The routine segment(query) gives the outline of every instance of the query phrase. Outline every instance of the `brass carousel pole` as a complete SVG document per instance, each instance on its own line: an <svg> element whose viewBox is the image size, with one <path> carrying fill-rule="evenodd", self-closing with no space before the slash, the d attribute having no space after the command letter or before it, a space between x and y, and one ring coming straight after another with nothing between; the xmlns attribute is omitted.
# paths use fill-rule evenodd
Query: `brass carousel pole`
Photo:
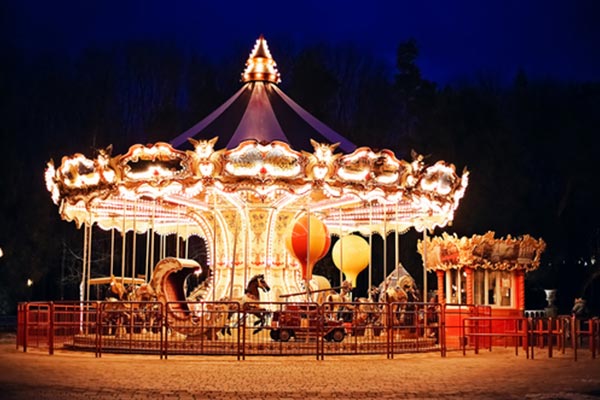
<svg viewBox="0 0 600 400"><path fill-rule="evenodd" d="M86 222L84 226L84 232L83 255L82 259L83 263L83 268L81 281L80 288L80 301L89 300L89 268L90 270L88 252L89 254L89 234L88 223ZM84 310L84 306L81 302L80 307L80 331L83 332L84 323L84 319L85 318L85 326L86 334L89 325L88 323L89 314L86 312L84 317L83 311Z"/></svg>
<svg viewBox="0 0 600 400"><path fill-rule="evenodd" d="M371 201L369 204L369 253L368 284L368 288L370 288L372 284L372 247L373 225L373 204Z"/></svg>
<svg viewBox="0 0 600 400"><path fill-rule="evenodd" d="M126 211L126 205L124 205L123 211L122 226L122 230L121 234L122 238L122 242L121 263L121 284L124 284L125 268L126 246L126 229L125 221Z"/></svg>
<svg viewBox="0 0 600 400"><path fill-rule="evenodd" d="M86 300L89 301L90 299L90 289L91 269L91 265L92 231L92 224L90 223L87 227L88 231L87 262L87 279L86 296Z"/></svg>
<svg viewBox="0 0 600 400"><path fill-rule="evenodd" d="M340 238L339 236L340 244L340 288L343 284L344 280L343 281L344 267L344 256L343 258L344 250L344 241L340 240L342 239L342 234L340 231Z"/></svg>
<svg viewBox="0 0 600 400"><path fill-rule="evenodd" d="M159 260L164 259L165 257L166 252L165 237L163 234L159 234Z"/></svg>
<svg viewBox="0 0 600 400"><path fill-rule="evenodd" d="M395 211L396 226L395 233L395 260L394 271L396 271L396 277L397 275L397 271L398 267L400 264L399 252L400 250L399 245L400 247L399 237L398 216L398 205L396 202ZM388 283L387 276L385 277L384 286L384 291L386 291L388 287Z"/></svg>
<svg viewBox="0 0 600 400"><path fill-rule="evenodd" d="M307 242L306 263L305 284L307 301L310 301L310 291L308 275L308 268L310 261L310 211L307 207L306 213L307 211Z"/></svg>
<svg viewBox="0 0 600 400"><path fill-rule="evenodd" d="M150 246L151 236L150 238L151 231L148 229L146 232L146 246L145 255L144 276L144 280L145 282L149 282L149 276L148 278L149 268Z"/></svg>
<svg viewBox="0 0 600 400"><path fill-rule="evenodd" d="M150 258L149 262L150 270L150 275L154 274L153 273L154 267L155 245L155 229L154 229L156 209L156 201L155 199L153 206L152 214L151 219L151 223L149 233L150 231Z"/></svg>
<svg viewBox="0 0 600 400"><path fill-rule="evenodd" d="M115 240L115 230L113 227L111 230L111 245L110 264L110 276L113 276L114 272L114 260Z"/></svg>
<svg viewBox="0 0 600 400"><path fill-rule="evenodd" d="M188 226L186 223L186 233L185 231L186 236L184 242L185 240L185 258L188 259L189 257L189 241L190 235L188 230Z"/></svg>
<svg viewBox="0 0 600 400"><path fill-rule="evenodd" d="M383 259L383 279L385 280L387 276L387 209L385 203L383 206L384 213L383 211L384 216L383 223ZM371 285L369 285L368 292L368 296L371 300Z"/></svg>
<svg viewBox="0 0 600 400"><path fill-rule="evenodd" d="M243 278L242 295L244 294L243 291L246 286L248 282L247 271L248 271L249 243L249 236L251 228L250 218L244 218L246 221L246 228L244 231L244 271ZM244 205L244 217L247 217L248 215L247 207Z"/></svg>
<svg viewBox="0 0 600 400"><path fill-rule="evenodd" d="M216 229L217 225L216 220L217 219L216 204L214 193L213 194L213 257L211 257L212 263L211 262L212 272L212 277L213 281L212 286L212 301L215 301L216 293L215 295L216 287L216 267L217 263L216 256L216 246L217 234Z"/></svg>
<svg viewBox="0 0 600 400"><path fill-rule="evenodd" d="M83 249L82 260L82 273L80 285L80 300L83 301L85 300L86 292L87 268L87 252L88 238L87 221L84 225Z"/></svg>
<svg viewBox="0 0 600 400"><path fill-rule="evenodd" d="M137 226L137 198L134 204L133 218L132 237L132 261L131 278L132 278L131 282L132 288L135 284L136 266L136 252L137 248L136 244L137 238L137 234L136 230Z"/></svg>
<svg viewBox="0 0 600 400"><path fill-rule="evenodd" d="M427 292L428 288L427 283L427 247L426 243L427 237L427 228L424 228L423 233L423 291L424 293L422 295L424 299L427 299Z"/></svg>
<svg viewBox="0 0 600 400"><path fill-rule="evenodd" d="M235 230L234 235L233 252L230 279L230 289L229 300L233 299L233 292L235 276L235 270L236 256L237 246L239 227L237 216L236 215Z"/></svg>
<svg viewBox="0 0 600 400"><path fill-rule="evenodd" d="M343 280L343 251L342 247L343 243L341 241L340 246L340 262L341 264L339 269L340 269L339 281L341 287ZM339 212L339 226L340 230L339 235L339 239L337 240L341 240L343 234L342 233L342 211L340 207Z"/></svg>
<svg viewBox="0 0 600 400"><path fill-rule="evenodd" d="M181 208L179 205L177 208L178 219L177 217L176 230L175 239L176 245L175 256L176 258L180 258L180 232L179 232L181 213Z"/></svg>

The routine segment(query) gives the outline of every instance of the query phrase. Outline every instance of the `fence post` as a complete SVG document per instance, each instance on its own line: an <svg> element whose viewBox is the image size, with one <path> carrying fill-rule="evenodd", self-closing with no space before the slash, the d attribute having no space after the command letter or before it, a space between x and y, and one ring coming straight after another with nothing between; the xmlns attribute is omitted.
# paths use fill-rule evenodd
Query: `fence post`
<svg viewBox="0 0 600 400"><path fill-rule="evenodd" d="M543 333L542 324L540 328L540 322L544 322L540 320L537 321L530 317L528 317L525 321L527 328L528 346L528 351L531 347L531 358L534 359L535 347L539 340L540 335L542 340L542 346L543 344L544 335ZM540 332L540 334L537 333Z"/></svg>
<svg viewBox="0 0 600 400"><path fill-rule="evenodd" d="M23 308L22 303L18 303L17 314L17 332L16 345L16 349L17 351L19 349L19 345L22 344L22 340L23 334L22 335L23 325Z"/></svg>
<svg viewBox="0 0 600 400"><path fill-rule="evenodd" d="M577 338L578 330L576 326L577 320L573 314L571 317L571 338L574 355L574 360L577 361L577 350L578 342Z"/></svg>
<svg viewBox="0 0 600 400"><path fill-rule="evenodd" d="M239 314L241 312L243 316L241 322L242 323L237 325L240 326L242 330L242 339L241 352L242 360L245 360L246 339L246 317L247 319L246 313L244 310L240 310L238 309Z"/></svg>
<svg viewBox="0 0 600 400"><path fill-rule="evenodd" d="M168 315L169 309L169 302L165 302L164 313L164 325L161 331L161 336L163 331L164 331L164 338L163 336L164 344L164 356L165 360L168 359L169 334L169 319L167 313Z"/></svg>
<svg viewBox="0 0 600 400"><path fill-rule="evenodd" d="M323 334L324 330L325 318L323 312L322 306L317 306L316 310L318 323L316 328L317 330L316 335L317 335L316 339L317 345L317 360L324 360L324 341Z"/></svg>
<svg viewBox="0 0 600 400"><path fill-rule="evenodd" d="M49 321L48 333L48 337L49 355L53 355L54 353L54 302L50 302L49 305L49 313L48 317Z"/></svg>
<svg viewBox="0 0 600 400"><path fill-rule="evenodd" d="M528 359L530 358L529 331L528 322L525 318L525 320L521 320L522 325L523 323L524 342L526 354L526 358Z"/></svg>
<svg viewBox="0 0 600 400"><path fill-rule="evenodd" d="M595 359L595 347L594 326L594 322L595 322L591 317L588 322L589 345L592 355L592 359Z"/></svg>
<svg viewBox="0 0 600 400"><path fill-rule="evenodd" d="M438 306L439 316L438 339L440 342L441 347L442 351L442 357L446 357L447 345L446 341L445 322L445 307L441 306Z"/></svg>
<svg viewBox="0 0 600 400"><path fill-rule="evenodd" d="M160 309L159 328L158 326L159 332L159 338L160 342L159 345L160 359L162 360L164 355L165 359L166 358L164 342L165 320L166 316L165 316L163 304L162 302L157 302L159 311Z"/></svg>
<svg viewBox="0 0 600 400"><path fill-rule="evenodd" d="M29 303L25 303L24 305L23 336L23 352L27 352L27 347L28 329L29 309Z"/></svg>
<svg viewBox="0 0 600 400"><path fill-rule="evenodd" d="M460 341L460 345L462 346L463 350L463 356L466 356L467 354L467 341L465 340L466 336L466 334L465 336L467 330L466 327L467 322L467 318L463 318L462 323L462 333Z"/></svg>
<svg viewBox="0 0 600 400"><path fill-rule="evenodd" d="M390 310L390 303L386 303L384 304L386 316L386 335L387 355L387 359L394 359L394 342L393 344L394 329L392 319L392 314Z"/></svg>
<svg viewBox="0 0 600 400"><path fill-rule="evenodd" d="M548 357L551 358L553 357L553 325L555 321L554 317L550 317L548 321Z"/></svg>
<svg viewBox="0 0 600 400"><path fill-rule="evenodd" d="M97 301L96 303L95 318L96 322L95 343L95 357L100 359L101 355L101 343L103 331L102 311L104 304L104 302Z"/></svg>

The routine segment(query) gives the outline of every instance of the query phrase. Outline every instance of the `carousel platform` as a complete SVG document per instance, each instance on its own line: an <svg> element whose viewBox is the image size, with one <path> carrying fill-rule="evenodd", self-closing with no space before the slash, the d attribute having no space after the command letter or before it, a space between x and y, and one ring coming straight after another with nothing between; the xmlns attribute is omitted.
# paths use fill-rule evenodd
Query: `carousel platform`
<svg viewBox="0 0 600 400"><path fill-rule="evenodd" d="M342 342L317 341L315 337L309 337L297 340L293 339L287 342L275 341L269 338L268 328L257 335L248 335L244 340L234 332L231 336L219 334L216 339L210 340L205 337L186 337L178 334L162 335L156 333L113 335L78 334L73 336L72 341L64 342L64 348L77 351L97 351L109 353L151 354L226 355L310 355L318 353L346 355L359 354L385 354L393 349L394 353L426 352L440 350L435 338L395 338L388 341L385 335L372 337L348 335Z"/></svg>

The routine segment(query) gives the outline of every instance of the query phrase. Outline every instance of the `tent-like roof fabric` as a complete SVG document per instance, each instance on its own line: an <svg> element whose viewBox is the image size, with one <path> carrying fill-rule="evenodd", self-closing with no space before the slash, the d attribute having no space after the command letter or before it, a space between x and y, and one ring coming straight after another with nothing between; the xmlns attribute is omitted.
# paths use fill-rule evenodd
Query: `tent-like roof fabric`
<svg viewBox="0 0 600 400"><path fill-rule="evenodd" d="M310 139L323 143L340 143L339 148L344 152L349 153L356 149L356 145L321 122L305 110L286 95L271 81L257 78L245 83L240 90L222 105L198 123L171 141L171 145L178 148L184 147L189 138L200 139L208 139L219 136L216 148L235 148L243 141L253 139L262 142L282 141L287 143L296 150L313 150ZM261 76L260 73L250 71L251 76ZM266 43L257 48L266 47ZM261 57L265 55L263 49ZM261 36L258 41L264 40Z"/></svg>

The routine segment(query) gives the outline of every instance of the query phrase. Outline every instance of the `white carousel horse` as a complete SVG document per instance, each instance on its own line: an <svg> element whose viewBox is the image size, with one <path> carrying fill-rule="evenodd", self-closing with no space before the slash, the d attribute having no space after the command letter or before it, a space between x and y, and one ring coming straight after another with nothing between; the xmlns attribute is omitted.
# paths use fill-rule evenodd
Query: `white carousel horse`
<svg viewBox="0 0 600 400"><path fill-rule="evenodd" d="M260 301L260 290L266 292L270 291L270 287L266 281L264 274L258 274L251 278L247 285L242 298L238 299L239 309L234 310L230 310L227 320L230 321L235 311L239 311L245 315L243 316L252 315L257 318L253 325L257 327L254 329L253 334L256 334L264 328L269 311L255 303ZM225 323L221 331L223 333L231 334L231 324ZM238 325L242 321L238 321L233 325Z"/></svg>

